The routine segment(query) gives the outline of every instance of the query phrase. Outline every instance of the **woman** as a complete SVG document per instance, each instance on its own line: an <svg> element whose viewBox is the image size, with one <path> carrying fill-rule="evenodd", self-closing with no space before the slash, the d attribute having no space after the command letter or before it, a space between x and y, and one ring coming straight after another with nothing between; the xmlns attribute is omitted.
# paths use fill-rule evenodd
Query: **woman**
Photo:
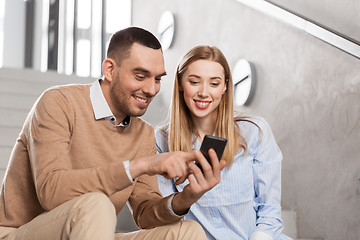
<svg viewBox="0 0 360 240"><path fill-rule="evenodd" d="M222 158L227 162L227 166L221 171L221 179L220 183L201 197L191 208L185 219L192 219L198 221L205 229L208 239L240 239L263 240L290 239L281 233L282 226L280 201L281 195L281 168L282 154L276 143L270 128L264 119L252 118L239 115L234 116L233 107L233 85L229 66L225 57L218 48L207 46L197 46L189 51L183 58L179 64L176 73L173 92L170 123L156 130L156 136L158 152L179 151L191 152L195 149L198 150L205 135L213 135L229 139ZM176 179L169 179L159 176L158 180L160 190L165 196L182 191L188 182L177 185L175 183Z"/></svg>

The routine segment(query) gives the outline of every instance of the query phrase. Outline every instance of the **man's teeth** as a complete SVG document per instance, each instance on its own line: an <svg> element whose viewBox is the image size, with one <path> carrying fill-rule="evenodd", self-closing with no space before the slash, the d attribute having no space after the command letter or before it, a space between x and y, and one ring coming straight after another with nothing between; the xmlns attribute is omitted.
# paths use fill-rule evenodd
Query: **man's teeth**
<svg viewBox="0 0 360 240"><path fill-rule="evenodd" d="M143 103L146 103L147 101L147 100L142 98L136 97L135 98L135 99Z"/></svg>

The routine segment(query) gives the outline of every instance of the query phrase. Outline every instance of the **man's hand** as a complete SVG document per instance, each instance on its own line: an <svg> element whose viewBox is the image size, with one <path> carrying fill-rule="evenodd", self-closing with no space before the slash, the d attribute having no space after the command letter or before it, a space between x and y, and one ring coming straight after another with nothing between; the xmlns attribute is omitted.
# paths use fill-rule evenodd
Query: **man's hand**
<svg viewBox="0 0 360 240"><path fill-rule="evenodd" d="M179 178L178 182L180 183L185 181L189 174L188 167L188 163L196 160L197 156L193 153L190 153L178 151L179 152L173 152L163 153L145 157L132 160L131 159L129 169L131 175L134 179L139 176L143 174L153 175L158 174L162 175L169 179L175 178Z"/></svg>
<svg viewBox="0 0 360 240"><path fill-rule="evenodd" d="M213 149L209 149L209 153L211 160L211 166L207 161L203 155L198 151L193 151L202 168L203 172L192 162L187 165L191 172L188 177L189 183L182 192L176 194L173 199L172 204L173 209L176 214L181 215L187 212L191 205L197 201L203 194L211 189L215 186L220 182L221 171L226 165L226 161L224 160L219 161L215 152ZM180 179L174 183L179 184L184 181Z"/></svg>

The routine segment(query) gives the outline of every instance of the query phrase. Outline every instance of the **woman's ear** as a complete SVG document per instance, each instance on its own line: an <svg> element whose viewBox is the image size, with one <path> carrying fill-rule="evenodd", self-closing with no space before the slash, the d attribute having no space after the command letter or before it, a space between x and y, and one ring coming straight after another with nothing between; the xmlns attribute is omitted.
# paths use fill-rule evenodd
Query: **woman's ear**
<svg viewBox="0 0 360 240"><path fill-rule="evenodd" d="M227 80L226 79L223 91L223 95L225 93L227 89L227 85L229 81Z"/></svg>
<svg viewBox="0 0 360 240"><path fill-rule="evenodd" d="M178 88L181 93L183 91L182 82L182 81L177 79L178 83Z"/></svg>
<svg viewBox="0 0 360 240"><path fill-rule="evenodd" d="M113 78L113 72L115 67L115 63L113 59L109 58L106 58L103 62L102 67L102 71L105 78L106 79L111 82Z"/></svg>

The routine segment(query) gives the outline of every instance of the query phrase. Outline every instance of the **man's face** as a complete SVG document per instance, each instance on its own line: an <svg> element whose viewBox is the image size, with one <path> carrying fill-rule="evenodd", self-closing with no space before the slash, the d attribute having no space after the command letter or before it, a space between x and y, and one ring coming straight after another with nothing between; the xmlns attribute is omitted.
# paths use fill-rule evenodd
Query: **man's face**
<svg viewBox="0 0 360 240"><path fill-rule="evenodd" d="M133 116L140 116L144 114L148 106L156 94L159 92L161 83L161 77L166 75L164 64L163 54L160 49L156 50L134 43L130 51L129 57L123 60L119 66L115 64L113 74L110 91L110 107L112 110L114 115L123 119L128 115Z"/></svg>

